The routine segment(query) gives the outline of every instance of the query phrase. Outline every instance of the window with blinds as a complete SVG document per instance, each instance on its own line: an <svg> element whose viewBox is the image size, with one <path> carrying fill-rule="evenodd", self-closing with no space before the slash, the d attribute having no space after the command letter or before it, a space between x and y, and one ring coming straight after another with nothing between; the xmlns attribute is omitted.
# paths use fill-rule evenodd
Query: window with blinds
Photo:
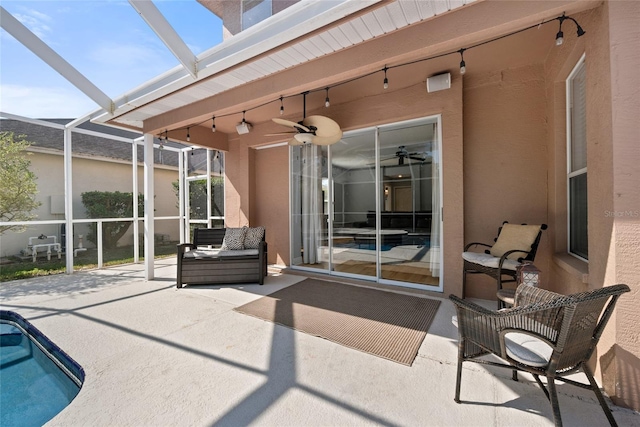
<svg viewBox="0 0 640 427"><path fill-rule="evenodd" d="M568 172L567 176L568 194L568 243L569 253L588 261L587 169L586 77L584 55L574 69L567 80L567 144Z"/></svg>

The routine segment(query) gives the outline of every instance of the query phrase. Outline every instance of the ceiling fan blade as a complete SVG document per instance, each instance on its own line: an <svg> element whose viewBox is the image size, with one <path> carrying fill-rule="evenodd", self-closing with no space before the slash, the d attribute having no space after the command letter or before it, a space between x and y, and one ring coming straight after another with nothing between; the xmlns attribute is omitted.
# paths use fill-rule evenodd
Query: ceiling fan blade
<svg viewBox="0 0 640 427"><path fill-rule="evenodd" d="M303 124L311 128L315 128L314 137L311 141L317 145L330 145L339 141L342 137L343 133L338 124L333 120L327 117L318 115L314 116L309 116L303 120Z"/></svg>
<svg viewBox="0 0 640 427"><path fill-rule="evenodd" d="M318 136L314 136L312 140L313 143L317 145L331 145L341 140L342 136L342 131L339 132L341 133L326 137Z"/></svg>
<svg viewBox="0 0 640 427"><path fill-rule="evenodd" d="M291 121L283 119L277 118L272 118L272 121L278 124L282 125L296 129L300 132L310 132L311 130L304 125Z"/></svg>
<svg viewBox="0 0 640 427"><path fill-rule="evenodd" d="M389 160L395 159L398 157L394 155L394 156L389 157L382 159L380 159L380 162L388 161Z"/></svg>
<svg viewBox="0 0 640 427"><path fill-rule="evenodd" d="M340 126L333 120L327 117L323 116L316 115L314 116L309 116L303 120L303 125L316 128L315 135L322 137L328 137L333 136L341 132Z"/></svg>
<svg viewBox="0 0 640 427"><path fill-rule="evenodd" d="M290 132L272 133L268 134L264 134L264 136L283 136L292 135L298 132L294 131L290 131Z"/></svg>

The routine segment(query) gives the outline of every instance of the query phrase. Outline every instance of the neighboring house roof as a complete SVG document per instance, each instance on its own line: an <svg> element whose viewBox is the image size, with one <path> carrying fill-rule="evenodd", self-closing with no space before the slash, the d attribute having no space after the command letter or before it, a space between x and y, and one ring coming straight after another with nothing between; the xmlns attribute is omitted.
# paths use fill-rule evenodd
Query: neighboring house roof
<svg viewBox="0 0 640 427"><path fill-rule="evenodd" d="M80 155L127 161L132 161L132 152L131 145L125 142L109 139L109 136L132 139L139 138L142 134L88 122L78 125L79 128L101 133L106 137L102 137L75 132L72 133L72 150L75 155ZM62 129L10 119L0 120L0 131L13 132L15 136L24 135L26 140L32 143L32 147L36 149L54 150L62 153L64 146L64 135ZM156 149L154 151L154 163L161 165L177 167L179 153L174 151ZM41 119L47 122L64 125L72 121L74 119ZM143 160L143 148L140 144L137 148L138 162ZM178 148L184 148L182 144L171 142L166 144Z"/></svg>

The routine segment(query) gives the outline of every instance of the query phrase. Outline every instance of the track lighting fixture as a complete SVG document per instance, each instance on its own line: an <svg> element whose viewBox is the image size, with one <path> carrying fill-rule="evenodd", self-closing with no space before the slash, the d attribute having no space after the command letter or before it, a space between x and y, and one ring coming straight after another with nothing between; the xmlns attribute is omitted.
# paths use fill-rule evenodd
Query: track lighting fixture
<svg viewBox="0 0 640 427"><path fill-rule="evenodd" d="M463 54L466 49L465 48L461 48L458 52L459 52L461 57L460 68L460 74L463 75L466 73L466 65L464 59Z"/></svg>
<svg viewBox="0 0 640 427"><path fill-rule="evenodd" d="M188 143L189 141L190 143L190 129L188 126L187 131L186 139Z"/></svg>
<svg viewBox="0 0 640 427"><path fill-rule="evenodd" d="M326 87L326 93L325 106L326 108L330 107L329 92L329 87Z"/></svg>
<svg viewBox="0 0 640 427"><path fill-rule="evenodd" d="M243 115L242 122L239 123L236 127L238 134L243 135L241 134L246 134L250 132L251 127L250 123L246 122L245 117L245 115L246 111L242 111Z"/></svg>
<svg viewBox="0 0 640 427"><path fill-rule="evenodd" d="M559 20L559 30L556 36L556 45L559 46L563 44L564 38L562 27L563 22L568 19L574 22L577 28L577 36L580 37L586 33L574 18L568 17L563 13L563 15L555 19Z"/></svg>
<svg viewBox="0 0 640 427"><path fill-rule="evenodd" d="M280 115L282 116L284 114L283 97L282 95L280 98L281 107L280 105Z"/></svg>
<svg viewBox="0 0 640 427"><path fill-rule="evenodd" d="M388 83L387 72L388 69L385 65L384 72L384 76L383 87L384 89L388 89L389 85Z"/></svg>
<svg viewBox="0 0 640 427"><path fill-rule="evenodd" d="M214 133L216 132L215 117L214 115L212 118L212 132Z"/></svg>

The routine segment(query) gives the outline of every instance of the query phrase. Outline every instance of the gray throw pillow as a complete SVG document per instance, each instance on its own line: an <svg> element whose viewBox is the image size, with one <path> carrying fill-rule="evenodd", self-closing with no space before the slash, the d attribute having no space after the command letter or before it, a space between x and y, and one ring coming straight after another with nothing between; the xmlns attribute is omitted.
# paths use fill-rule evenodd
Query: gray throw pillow
<svg viewBox="0 0 640 427"><path fill-rule="evenodd" d="M244 244L244 240L247 229L246 225L245 227L239 228L226 228L225 235L221 246L221 250L241 250L245 249Z"/></svg>
<svg viewBox="0 0 640 427"><path fill-rule="evenodd" d="M257 227L250 227L248 228L244 238L244 245L245 249L259 249L259 245L263 238L265 230L265 228L261 226Z"/></svg>

